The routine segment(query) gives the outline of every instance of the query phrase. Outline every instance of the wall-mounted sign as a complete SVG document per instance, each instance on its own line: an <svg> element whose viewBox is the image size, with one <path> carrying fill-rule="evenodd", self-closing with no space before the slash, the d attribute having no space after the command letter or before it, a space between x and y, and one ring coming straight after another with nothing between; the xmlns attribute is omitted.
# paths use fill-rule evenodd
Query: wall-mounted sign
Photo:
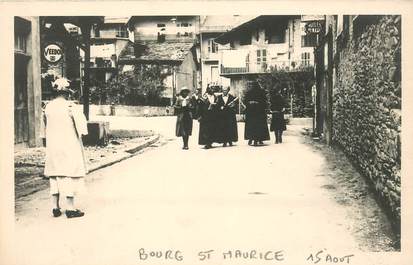
<svg viewBox="0 0 413 265"><path fill-rule="evenodd" d="M56 63L60 61L62 59L63 55L63 50L59 45L55 44L48 44L44 49L44 57L48 62L52 63Z"/></svg>
<svg viewBox="0 0 413 265"><path fill-rule="evenodd" d="M305 30L306 34L317 34L322 30L322 26L323 26L321 21L311 21L313 22L308 22L305 26Z"/></svg>

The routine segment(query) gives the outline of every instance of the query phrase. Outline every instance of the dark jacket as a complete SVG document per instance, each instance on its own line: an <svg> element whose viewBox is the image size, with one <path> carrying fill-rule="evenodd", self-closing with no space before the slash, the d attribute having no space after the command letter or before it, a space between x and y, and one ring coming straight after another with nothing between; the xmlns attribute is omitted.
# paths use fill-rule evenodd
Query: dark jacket
<svg viewBox="0 0 413 265"><path fill-rule="evenodd" d="M234 142L238 141L238 136L236 116L236 107L238 100L232 95L228 93L228 99L226 103L224 102L223 95L220 95L217 100L218 115L218 125L219 129L218 132L217 141L221 143L230 142Z"/></svg>
<svg viewBox="0 0 413 265"><path fill-rule="evenodd" d="M218 119L217 112L217 105L212 103L217 103L217 98L215 95L213 102L209 102L208 98L203 98L199 106L199 120L200 124L199 131L199 137L198 141L199 145L204 145L211 144L217 141L217 132L218 128L217 117Z"/></svg>
<svg viewBox="0 0 413 265"><path fill-rule="evenodd" d="M281 130L286 130L286 123L284 117L283 108L287 107L286 106L285 100L280 95L276 95L271 98L271 107L270 107L272 115L270 130L272 131Z"/></svg>
<svg viewBox="0 0 413 265"><path fill-rule="evenodd" d="M262 141L270 139L267 121L267 99L265 93L265 91L259 88L254 88L246 91L244 99L244 105L246 106L245 113L245 125L244 138L247 140L253 140Z"/></svg>

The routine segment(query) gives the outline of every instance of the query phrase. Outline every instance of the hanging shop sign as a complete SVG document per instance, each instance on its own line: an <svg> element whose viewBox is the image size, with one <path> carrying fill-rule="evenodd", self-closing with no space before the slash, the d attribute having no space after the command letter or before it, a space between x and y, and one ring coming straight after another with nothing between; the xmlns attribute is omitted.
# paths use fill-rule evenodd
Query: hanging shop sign
<svg viewBox="0 0 413 265"><path fill-rule="evenodd" d="M313 22L308 22L305 26L305 30L306 34L318 34L322 29L322 25L321 21L311 21Z"/></svg>
<svg viewBox="0 0 413 265"><path fill-rule="evenodd" d="M53 43L52 44L48 44L44 49L44 57L48 62L52 63L56 63L60 61L62 59L63 55L63 51L62 47L57 44Z"/></svg>

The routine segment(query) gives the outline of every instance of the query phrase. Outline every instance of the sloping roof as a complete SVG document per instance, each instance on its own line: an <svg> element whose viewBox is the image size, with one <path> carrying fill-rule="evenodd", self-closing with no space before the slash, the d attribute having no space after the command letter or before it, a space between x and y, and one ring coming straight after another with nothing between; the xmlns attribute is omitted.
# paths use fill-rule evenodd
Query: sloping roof
<svg viewBox="0 0 413 265"><path fill-rule="evenodd" d="M230 30L243 22L244 22L253 18L257 16L246 16L224 15L213 15L211 16L205 16L201 25L200 30L202 32L225 32Z"/></svg>
<svg viewBox="0 0 413 265"><path fill-rule="evenodd" d="M129 45L124 49L120 55L119 59L122 60L147 61L169 61L182 62L186 56L191 50L194 45L192 42L169 42L167 41L162 43L154 42L148 42L143 45L136 46L135 49L140 49L141 52L139 57L136 58L133 46Z"/></svg>
<svg viewBox="0 0 413 265"><path fill-rule="evenodd" d="M129 18L130 17L119 17L105 16L104 19L104 24L126 24L128 22Z"/></svg>
<svg viewBox="0 0 413 265"><path fill-rule="evenodd" d="M264 15L256 17L255 18L245 22L227 32L224 33L215 39L215 42L222 44L224 44L228 43L240 34L245 34L250 30L270 25L278 21L285 21L291 18L295 17L299 18L301 16L293 15Z"/></svg>

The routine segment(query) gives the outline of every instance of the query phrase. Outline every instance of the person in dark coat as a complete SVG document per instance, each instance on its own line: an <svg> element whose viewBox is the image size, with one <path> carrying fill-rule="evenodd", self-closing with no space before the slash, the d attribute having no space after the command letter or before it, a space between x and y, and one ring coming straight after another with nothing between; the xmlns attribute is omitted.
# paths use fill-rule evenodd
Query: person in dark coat
<svg viewBox="0 0 413 265"><path fill-rule="evenodd" d="M260 87L257 81L249 81L248 84L247 90L245 93L244 102L245 108L245 130L244 137L248 142L250 146L253 142L255 147L259 144L263 144L263 141L270 139L268 127L267 122L267 99L264 90L260 88Z"/></svg>
<svg viewBox="0 0 413 265"><path fill-rule="evenodd" d="M217 98L214 94L212 87L208 86L207 89L206 94L202 97L202 101L200 105L199 112L199 117L198 119L200 123L199 134L199 142L198 140L199 145L205 145L205 149L208 149L212 147L212 143L217 140Z"/></svg>
<svg viewBox="0 0 413 265"><path fill-rule="evenodd" d="M195 94L193 94L191 98L193 106L193 110L192 113L193 119L198 119L200 114L200 108L202 104L202 89L200 88L198 88Z"/></svg>
<svg viewBox="0 0 413 265"><path fill-rule="evenodd" d="M238 136L236 116L236 104L239 99L229 93L230 87L226 87L222 89L222 95L219 96L217 100L217 105L219 113L219 117L218 121L219 125L218 135L218 142L223 143L223 147L226 147L228 143L231 147L234 142L238 141Z"/></svg>
<svg viewBox="0 0 413 265"><path fill-rule="evenodd" d="M285 104L286 104L284 99L283 98L279 93L275 93L271 98L271 107L270 107L272 115L270 130L275 132L274 133L276 139L275 144L282 143L282 134L285 129L286 131L286 125L284 117Z"/></svg>
<svg viewBox="0 0 413 265"><path fill-rule="evenodd" d="M176 137L182 137L183 141L183 149L186 150L190 149L188 148L189 137L192 133L192 129L193 125L192 116L193 104L191 99L189 96L189 88L183 87L180 92L179 96L174 107L177 115L176 128Z"/></svg>

